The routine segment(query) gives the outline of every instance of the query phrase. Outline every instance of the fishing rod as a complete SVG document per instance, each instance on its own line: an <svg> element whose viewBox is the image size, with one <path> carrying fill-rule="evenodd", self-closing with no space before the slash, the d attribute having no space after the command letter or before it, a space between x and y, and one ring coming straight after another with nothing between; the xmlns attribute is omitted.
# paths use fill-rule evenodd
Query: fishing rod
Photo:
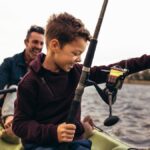
<svg viewBox="0 0 150 150"><path fill-rule="evenodd" d="M79 82L75 91L75 94L71 107L67 120L67 123L72 123L74 120L74 116L76 116L77 111L78 107L80 104L81 100L84 90L85 86L86 86L90 71L90 68L92 63L96 48L97 42L97 40L102 23L105 12L108 2L108 0L104 0L100 14L95 30L94 34L91 40L90 39L90 44L88 48L88 49L84 62L83 66L82 71Z"/></svg>
<svg viewBox="0 0 150 150"><path fill-rule="evenodd" d="M75 95L72 103L71 106L68 117L66 122L69 123L74 123L74 120L76 115L81 102L82 94L83 96L84 89L87 83L88 78L90 73L90 68L92 63L96 48L98 35L99 35L100 30L104 16L105 12L108 2L108 0L104 0L103 3L98 20L98 22L97 22L94 34L91 40L90 41L90 45L89 45L87 53L84 61L82 70L79 82L75 91ZM70 148L68 148L68 143L65 143L65 146L62 148L66 150Z"/></svg>

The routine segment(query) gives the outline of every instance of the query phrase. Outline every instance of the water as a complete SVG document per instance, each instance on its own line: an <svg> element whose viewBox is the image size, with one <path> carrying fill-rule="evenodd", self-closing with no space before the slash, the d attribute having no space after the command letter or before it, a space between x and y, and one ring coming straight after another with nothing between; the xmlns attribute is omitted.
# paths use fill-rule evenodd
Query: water
<svg viewBox="0 0 150 150"><path fill-rule="evenodd" d="M150 149L150 92L150 85L140 85L124 84L121 90L118 91L117 102L113 105L112 110L112 114L117 116L121 119L120 120L117 124L111 127L107 127L103 125L104 120L109 116L109 109L107 104L102 101L102 100L97 93L93 86L85 88L85 91L82 98L82 118L87 115L90 115L93 119L96 125L97 126L115 136L126 143L127 143L133 146L139 147L149 147ZM100 85L102 89L104 85Z"/></svg>

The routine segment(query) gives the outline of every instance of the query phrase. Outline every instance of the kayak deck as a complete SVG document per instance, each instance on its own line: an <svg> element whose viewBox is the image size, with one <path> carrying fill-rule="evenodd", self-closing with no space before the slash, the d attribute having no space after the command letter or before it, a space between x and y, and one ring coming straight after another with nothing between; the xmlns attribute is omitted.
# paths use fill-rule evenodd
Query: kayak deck
<svg viewBox="0 0 150 150"><path fill-rule="evenodd" d="M0 150L22 150L22 145L20 144L11 144L7 143L4 141L0 139Z"/></svg>
<svg viewBox="0 0 150 150"><path fill-rule="evenodd" d="M0 150L22 150L23 148L22 149L22 144L21 143L19 144L13 144L6 142L2 139L0 137ZM0 135L1 135L3 128L0 123Z"/></svg>
<svg viewBox="0 0 150 150"><path fill-rule="evenodd" d="M93 135L89 138L92 142L92 150L128 150L130 147L127 145L123 143L117 139L116 139L113 137L112 137L106 133L102 131L94 130L93 133Z"/></svg>
<svg viewBox="0 0 150 150"><path fill-rule="evenodd" d="M96 129L93 131L93 135L88 139L92 141L92 150L129 150L130 147L127 145L123 143L117 139L116 139L113 137L112 137L106 133L102 131L100 131ZM20 144L10 144L6 142L1 139L0 140L0 150L22 150L23 148L20 142ZM0 127L0 130L2 130L2 127Z"/></svg>

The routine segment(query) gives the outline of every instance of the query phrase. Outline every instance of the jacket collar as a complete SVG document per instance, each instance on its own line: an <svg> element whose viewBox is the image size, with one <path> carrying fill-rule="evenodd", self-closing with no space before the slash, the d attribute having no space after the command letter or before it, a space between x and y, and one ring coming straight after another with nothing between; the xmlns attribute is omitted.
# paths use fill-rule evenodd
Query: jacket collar
<svg viewBox="0 0 150 150"><path fill-rule="evenodd" d="M32 61L29 66L35 73L39 73L41 69L42 65L43 62L45 58L45 54L44 53L40 53L40 55L39 53L35 60Z"/></svg>
<svg viewBox="0 0 150 150"><path fill-rule="evenodd" d="M18 66L26 66L24 55L25 53L25 49L23 52L19 53L17 59L16 57L16 62Z"/></svg>

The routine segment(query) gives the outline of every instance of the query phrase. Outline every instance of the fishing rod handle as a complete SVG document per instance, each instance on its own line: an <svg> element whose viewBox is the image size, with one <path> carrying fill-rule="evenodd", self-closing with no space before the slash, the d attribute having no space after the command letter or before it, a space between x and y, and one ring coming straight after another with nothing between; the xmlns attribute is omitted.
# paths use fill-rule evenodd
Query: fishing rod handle
<svg viewBox="0 0 150 150"><path fill-rule="evenodd" d="M77 112L76 112L78 109L80 105L80 101L72 101L71 109L70 110L66 123L73 123Z"/></svg>
<svg viewBox="0 0 150 150"><path fill-rule="evenodd" d="M73 123L74 117L75 115L76 117L77 112L79 109L81 100L84 90L85 87L87 83L88 75L90 71L90 68L88 68L84 66L83 65L82 71L79 82L75 91L75 93L70 109L68 114L67 123Z"/></svg>

